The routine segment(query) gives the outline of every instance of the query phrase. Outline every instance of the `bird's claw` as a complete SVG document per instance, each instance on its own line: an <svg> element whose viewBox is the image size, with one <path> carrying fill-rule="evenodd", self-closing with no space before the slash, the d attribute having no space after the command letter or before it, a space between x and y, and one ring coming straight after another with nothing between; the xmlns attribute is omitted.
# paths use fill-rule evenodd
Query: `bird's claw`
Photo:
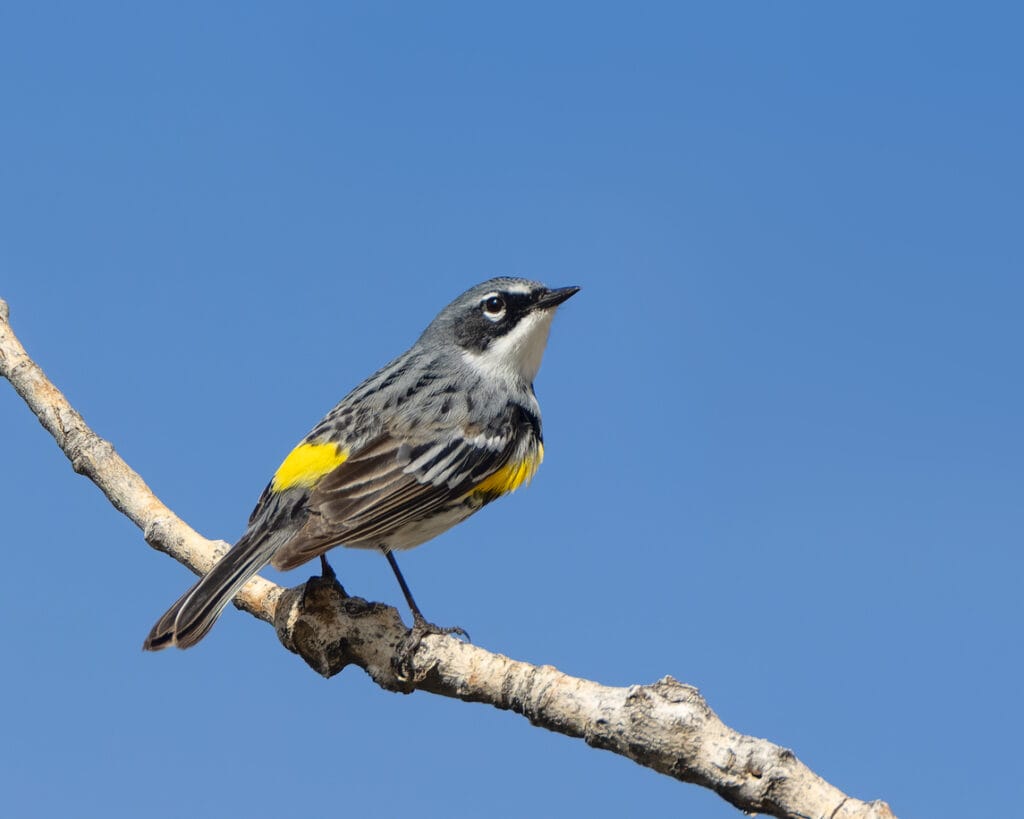
<svg viewBox="0 0 1024 819"><path fill-rule="evenodd" d="M439 635L454 636L466 642L471 642L468 632L459 626L441 627L430 622L417 613L414 613L414 622L412 627L407 633L396 654L395 670L400 679L405 680L414 679L415 673L413 659L424 638L431 635Z"/></svg>

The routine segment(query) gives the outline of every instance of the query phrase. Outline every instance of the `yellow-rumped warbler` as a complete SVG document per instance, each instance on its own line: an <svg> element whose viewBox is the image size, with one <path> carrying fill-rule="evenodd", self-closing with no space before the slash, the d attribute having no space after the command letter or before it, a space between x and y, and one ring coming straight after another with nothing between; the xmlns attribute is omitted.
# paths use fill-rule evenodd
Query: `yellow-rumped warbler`
<svg viewBox="0 0 1024 819"><path fill-rule="evenodd" d="M533 387L556 308L580 288L551 289L523 278L494 278L469 289L441 311L409 350L365 380L332 409L285 459L262 494L240 540L160 618L144 642L145 650L158 650L173 645L186 649L203 638L239 589L268 563L281 570L292 569L338 545L380 549L389 559L417 625L426 624L395 562L392 550L415 547L452 527L491 501L531 480L543 457L541 415Z"/></svg>

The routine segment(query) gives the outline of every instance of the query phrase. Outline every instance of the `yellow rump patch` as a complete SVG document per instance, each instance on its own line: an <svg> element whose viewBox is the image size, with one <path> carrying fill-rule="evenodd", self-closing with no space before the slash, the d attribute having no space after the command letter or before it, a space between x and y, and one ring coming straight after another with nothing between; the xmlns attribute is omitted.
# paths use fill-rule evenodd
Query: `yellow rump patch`
<svg viewBox="0 0 1024 819"><path fill-rule="evenodd" d="M312 488L324 476L348 460L349 451L334 443L301 443L286 457L272 479L271 488L273 492L281 492L295 487Z"/></svg>
<svg viewBox="0 0 1024 819"><path fill-rule="evenodd" d="M510 463L495 472L479 484L473 492L493 498L512 492L525 483L531 480L542 462L544 455L543 445L539 443L536 454L517 463Z"/></svg>

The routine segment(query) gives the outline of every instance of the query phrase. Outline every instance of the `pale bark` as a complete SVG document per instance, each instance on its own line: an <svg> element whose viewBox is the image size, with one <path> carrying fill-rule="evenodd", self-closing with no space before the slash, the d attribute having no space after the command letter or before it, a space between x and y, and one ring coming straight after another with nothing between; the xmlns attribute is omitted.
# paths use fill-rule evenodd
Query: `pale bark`
<svg viewBox="0 0 1024 819"><path fill-rule="evenodd" d="M332 676L351 664L364 669L383 689L404 692L420 690L515 711L540 727L582 739L594 747L610 750L667 775L710 788L742 811L778 816L823 819L889 819L894 816L884 801L865 802L849 797L808 769L792 752L763 739L743 735L724 725L696 688L666 677L650 685L611 687L567 675L550 666L533 666L442 635L427 635L411 653L406 651L408 632L395 608L349 596L332 578L316 578L289 590L256 576L236 597L236 606L274 625L281 642L323 676ZM76 471L94 481L114 506L140 527L147 542L200 574L206 572L229 545L203 538L166 507L105 440L96 435L27 354L9 326L7 304L0 299L0 374L9 381L64 451Z"/></svg>

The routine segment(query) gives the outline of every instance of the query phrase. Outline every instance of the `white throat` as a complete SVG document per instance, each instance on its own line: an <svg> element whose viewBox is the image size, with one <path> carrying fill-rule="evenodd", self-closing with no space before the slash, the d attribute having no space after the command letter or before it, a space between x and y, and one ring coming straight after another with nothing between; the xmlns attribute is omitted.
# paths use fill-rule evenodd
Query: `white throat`
<svg viewBox="0 0 1024 819"><path fill-rule="evenodd" d="M462 354L465 360L481 372L489 376L531 384L539 371L555 310L555 308L530 312L509 332L495 340L481 353L466 351Z"/></svg>

